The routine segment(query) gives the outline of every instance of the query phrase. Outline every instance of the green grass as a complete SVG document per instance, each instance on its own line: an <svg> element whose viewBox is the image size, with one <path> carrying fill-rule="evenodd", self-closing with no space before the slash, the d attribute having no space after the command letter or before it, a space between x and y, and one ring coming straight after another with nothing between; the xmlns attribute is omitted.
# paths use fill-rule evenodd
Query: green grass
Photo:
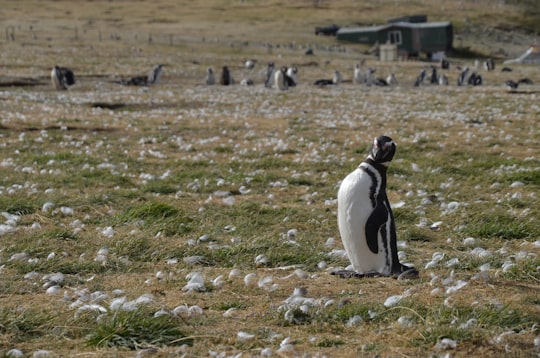
<svg viewBox="0 0 540 358"><path fill-rule="evenodd" d="M86 338L86 344L90 346L101 347L112 347L125 348L133 350L148 347L163 346L167 345L171 346L189 344L193 344L193 338L187 337L182 331L181 327L183 323L182 319L168 315L164 315L156 317L146 309L140 308L130 312L122 311L112 312L100 320L95 327L91 328Z"/></svg>

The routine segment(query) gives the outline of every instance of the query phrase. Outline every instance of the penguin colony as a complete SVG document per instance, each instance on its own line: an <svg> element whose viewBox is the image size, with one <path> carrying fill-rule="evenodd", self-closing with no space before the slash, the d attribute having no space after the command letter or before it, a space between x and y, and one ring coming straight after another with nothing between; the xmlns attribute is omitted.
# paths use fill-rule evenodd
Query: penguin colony
<svg viewBox="0 0 540 358"><path fill-rule="evenodd" d="M296 66L288 67L284 66L277 70L273 61L269 62L264 77L264 85L268 88L275 88L282 91L298 85L298 70ZM394 86L399 83L394 73L389 74L386 78L374 77L376 69L371 67L362 72L362 67L365 63L365 59L360 63L355 64L350 82L357 84L364 84L369 87L373 85L380 86ZM75 84L75 77L73 71L65 67L55 66L51 72L51 81L54 88L58 90L64 90ZM430 75L427 74L426 68L422 69L414 82L413 87L419 87L426 82L432 85L449 85L448 76L442 71L438 72L436 66L431 65ZM136 76L117 82L124 85L145 86L159 84L164 66L159 64L145 76ZM483 78L477 71L480 66L478 59L474 64L472 72L469 76L469 67L457 67L460 72L457 79L457 86L479 86L483 84ZM218 82L216 78L212 67L208 67L204 81L204 85L214 85L218 83L225 86L234 85L235 81L228 66L223 66ZM318 79L313 84L320 87L331 86L337 86L345 82L341 73L335 70L331 79ZM533 84L530 79L525 78L517 81L505 81L506 88L511 92L516 92L519 84ZM488 59L483 64L484 71L494 71L496 65L492 59ZM249 59L244 64L244 70L252 71L256 66L257 60ZM243 86L252 86L256 83L250 78L243 78L239 83ZM450 67L449 60L441 59L440 68L447 71ZM512 72L508 67L503 67L501 71L506 72Z"/></svg>
<svg viewBox="0 0 540 358"><path fill-rule="evenodd" d="M346 270L337 271L332 273L341 277L396 276L399 280L418 277L418 272L415 268L401 264L398 258L396 229L392 210L386 193L387 169L396 151L396 145L390 137L380 136L373 140L367 159L343 180L338 191L338 225L343 244L354 271Z"/></svg>

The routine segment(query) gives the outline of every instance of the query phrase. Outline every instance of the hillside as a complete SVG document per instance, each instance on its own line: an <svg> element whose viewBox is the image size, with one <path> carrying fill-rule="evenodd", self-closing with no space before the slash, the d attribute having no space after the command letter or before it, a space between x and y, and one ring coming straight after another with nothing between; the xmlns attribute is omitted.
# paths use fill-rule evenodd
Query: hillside
<svg viewBox="0 0 540 358"><path fill-rule="evenodd" d="M429 21L451 21L454 27L455 37L454 46L482 56L512 57L522 53L531 43L539 43L540 26L538 10L532 1L510 1L490 0L464 1L421 0L413 2L396 0L362 1L344 0L340 1L316 0L281 1L245 0L228 1L222 0L209 0L200 2L161 0L151 2L137 1L38 1L10 2L4 6L0 18L0 22L6 30L5 42L12 37L18 42L33 43L45 37L49 42L63 39L69 41L77 40L82 41L116 39L121 41L138 42L152 41L172 44L210 42L230 45L234 43L268 45L292 44L306 46L317 44L329 46L336 45L334 38L315 37L313 27L335 23L342 26L368 25L385 23L389 18L411 14L426 14Z"/></svg>

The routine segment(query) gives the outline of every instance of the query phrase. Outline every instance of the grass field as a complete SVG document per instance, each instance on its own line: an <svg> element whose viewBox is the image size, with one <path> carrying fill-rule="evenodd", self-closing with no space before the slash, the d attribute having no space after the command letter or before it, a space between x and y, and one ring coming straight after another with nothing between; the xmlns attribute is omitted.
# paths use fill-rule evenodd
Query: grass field
<svg viewBox="0 0 540 358"><path fill-rule="evenodd" d="M451 58L450 86L411 86L426 62L382 63L364 54L364 47L336 45L332 38L314 37L313 27L330 23L380 23L393 16L404 1L293 1L212 1L196 2L161 0L155 2L103 1L8 1L0 16L7 37L1 39L0 85L0 213L0 357L19 349L25 356L76 357L208 356L393 357L532 357L540 355L540 89L539 67L512 64L512 72L501 72L501 61L493 72L480 71L485 81L481 87L456 87L457 66L473 66L473 59ZM392 278L340 279L329 273L347 265L336 224L336 196L340 181L364 159L372 138L384 133L394 139L399 149L389 170L388 195L394 207L401 259L419 269L420 279L402 282ZM519 8L488 0L471 2L413 1L411 11L426 13L435 21L443 9L459 29L467 26L464 15L481 26L518 27ZM285 92L262 86L267 62L299 68L299 85ZM354 64L362 59L382 77L394 72L400 84L392 88L351 84ZM226 64L236 79L253 78L255 87L202 85L207 66L218 72ZM145 73L158 63L165 64L162 82L149 88L118 85L121 78ZM78 83L66 91L54 91L48 77L55 63L74 69ZM347 81L339 86L321 89L310 84L316 79L330 77L338 69ZM505 90L504 81L528 77L534 82L511 93ZM519 50L520 43L472 46L480 54L501 47ZM243 68L246 58L258 61L253 71ZM307 46L314 49L315 56L304 56ZM474 45L473 38L462 35L463 42Z"/></svg>

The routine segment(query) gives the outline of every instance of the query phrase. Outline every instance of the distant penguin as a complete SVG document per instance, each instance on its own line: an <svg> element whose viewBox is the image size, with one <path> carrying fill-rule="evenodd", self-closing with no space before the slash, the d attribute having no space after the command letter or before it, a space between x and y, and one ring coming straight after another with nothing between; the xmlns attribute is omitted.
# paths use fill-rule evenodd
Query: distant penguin
<svg viewBox="0 0 540 358"><path fill-rule="evenodd" d="M282 91L288 89L288 84L285 78L287 69L286 67L282 67L279 71L275 71L274 78L274 84L275 88Z"/></svg>
<svg viewBox="0 0 540 358"><path fill-rule="evenodd" d="M439 76L438 83L440 85L448 85L449 83L448 81L448 77L443 73Z"/></svg>
<svg viewBox="0 0 540 358"><path fill-rule="evenodd" d="M225 86L232 85L233 83L232 75L231 74L228 67L227 66L223 66L221 75L220 80L220 84Z"/></svg>
<svg viewBox="0 0 540 358"><path fill-rule="evenodd" d="M518 89L519 83L515 82L511 80L509 80L505 82L506 86L508 91L513 92L514 92Z"/></svg>
<svg viewBox="0 0 540 358"><path fill-rule="evenodd" d="M67 68L58 66L54 66L51 72L51 80L53 87L57 90L64 90L71 86L75 84L75 77L73 71Z"/></svg>
<svg viewBox="0 0 540 358"><path fill-rule="evenodd" d="M205 83L207 85L215 85L216 82L213 70L211 67L208 67L206 72Z"/></svg>
<svg viewBox="0 0 540 358"><path fill-rule="evenodd" d="M438 84L439 81L438 76L437 70L435 66L432 66L432 71L430 79L430 83L433 84Z"/></svg>
<svg viewBox="0 0 540 358"><path fill-rule="evenodd" d="M533 83L533 81L528 78L522 78L520 79L519 79L517 83L519 84L523 84L532 85Z"/></svg>
<svg viewBox="0 0 540 358"><path fill-rule="evenodd" d="M342 80L342 77L340 72L336 70L334 73L333 77L332 82L334 85L338 85L341 84Z"/></svg>
<svg viewBox="0 0 540 358"><path fill-rule="evenodd" d="M415 88L416 87L420 86L423 82L426 76L426 71L424 68L420 73L416 79L414 83Z"/></svg>
<svg viewBox="0 0 540 358"><path fill-rule="evenodd" d="M245 63L245 68L250 70L254 68L255 64L255 61L251 59L248 59Z"/></svg>
<svg viewBox="0 0 540 358"><path fill-rule="evenodd" d="M241 80L240 83L241 86L252 86L254 85L254 81L253 80L244 78L244 79Z"/></svg>
<svg viewBox="0 0 540 358"><path fill-rule="evenodd" d="M374 84L377 86L387 86L389 85L387 81L385 80L387 79L381 78L377 78L374 80Z"/></svg>
<svg viewBox="0 0 540 358"><path fill-rule="evenodd" d="M362 73L360 64L355 64L353 76L353 83L356 84L361 84L364 82L364 78L362 77Z"/></svg>
<svg viewBox="0 0 540 358"><path fill-rule="evenodd" d="M391 73L391 74L387 76L386 81L388 85L393 86L397 85L398 83L398 82L394 73Z"/></svg>
<svg viewBox="0 0 540 358"><path fill-rule="evenodd" d="M147 79L148 84L156 84L160 82L163 66L164 65L158 64L148 75L148 81Z"/></svg>
<svg viewBox="0 0 540 358"><path fill-rule="evenodd" d="M298 83L298 68L295 66L291 66L293 67L289 67L286 72L286 80L288 83L289 87L293 87L297 85Z"/></svg>
<svg viewBox="0 0 540 358"><path fill-rule="evenodd" d="M373 84L374 80L373 75L376 71L375 69L370 67L366 71L365 78L365 82L367 86L371 86Z"/></svg>
<svg viewBox="0 0 540 358"><path fill-rule="evenodd" d="M495 68L495 64L493 60L494 59L488 58L484 63L484 69L487 71L493 71Z"/></svg>
<svg viewBox="0 0 540 358"><path fill-rule="evenodd" d="M461 71L458 78L457 84L458 86L462 86L465 84L465 80L469 69L468 67L464 67Z"/></svg>
<svg viewBox="0 0 540 358"><path fill-rule="evenodd" d="M271 88L273 83L274 79L275 66L273 62L269 62L268 64L267 71L265 77L265 87L270 88Z"/></svg>
<svg viewBox="0 0 540 358"><path fill-rule="evenodd" d="M448 60L444 58L442 58L440 62L441 68L442 69L448 69L450 68L450 64Z"/></svg>
<svg viewBox="0 0 540 358"><path fill-rule="evenodd" d="M418 271L414 268L401 264L398 257L396 229L392 210L386 193L387 169L396 151L396 145L390 137L382 136L375 138L371 146L368 157L351 173L345 177L339 188L337 198L338 207L337 212L338 226L343 244L354 271L344 270L333 273L343 277L390 276L400 276L397 278L412 278L418 276Z"/></svg>
<svg viewBox="0 0 540 358"><path fill-rule="evenodd" d="M475 72L473 72L470 76L467 82L468 82L469 85L476 86L482 85L482 76L478 74Z"/></svg>

